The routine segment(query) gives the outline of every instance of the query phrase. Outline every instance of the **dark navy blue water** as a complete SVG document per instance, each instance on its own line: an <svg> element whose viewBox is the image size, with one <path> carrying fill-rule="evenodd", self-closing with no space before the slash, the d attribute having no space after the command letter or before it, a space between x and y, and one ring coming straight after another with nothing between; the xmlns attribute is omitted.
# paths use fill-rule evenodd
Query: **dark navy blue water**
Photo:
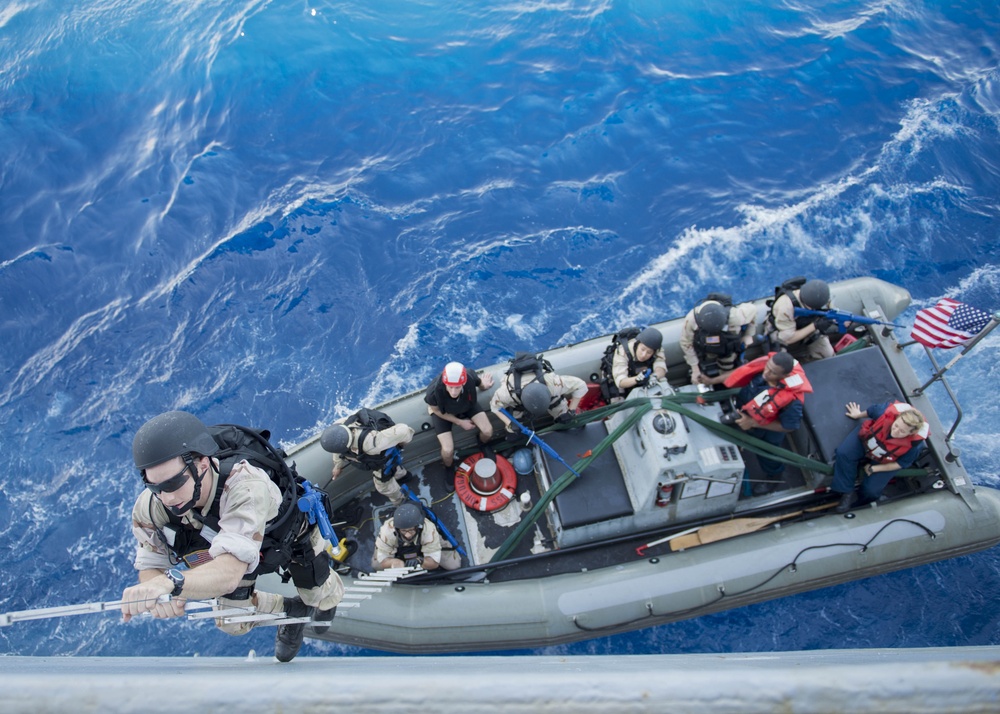
<svg viewBox="0 0 1000 714"><path fill-rule="evenodd" d="M0 611L118 598L132 578L129 511L140 482L130 464L130 439L142 421L168 408L191 409L209 422L234 421L268 427L287 445L310 435L348 409L420 387L450 358L481 365L502 361L516 349L542 349L628 324L679 315L708 290L724 289L741 299L765 295L785 276L804 274L830 279L870 274L909 286L917 309L947 294L988 310L1000 308L1000 131L1000 13L995 2L620 2L593 0L347 2L18 1L0 7L0 425L4 437L0 465ZM663 653L999 644L1000 553L993 551L637 633L537 651L546 653ZM272 630L230 639L207 624L141 621L124 625L112 614L14 625L0 630L0 654L233 655L272 651ZM999 486L998 332L955 368L954 381L966 412L957 440L976 483ZM309 643L307 654L357 653L356 649ZM938 386L932 391L946 422L953 414Z"/></svg>

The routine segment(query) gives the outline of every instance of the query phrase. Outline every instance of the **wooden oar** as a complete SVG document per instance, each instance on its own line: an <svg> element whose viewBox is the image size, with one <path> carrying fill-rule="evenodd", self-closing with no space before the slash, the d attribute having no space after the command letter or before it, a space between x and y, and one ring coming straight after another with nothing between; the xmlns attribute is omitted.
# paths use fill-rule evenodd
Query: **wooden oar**
<svg viewBox="0 0 1000 714"><path fill-rule="evenodd" d="M661 538L639 546L635 549L638 556L644 556L648 548L686 536L694 533L699 529L696 527L682 531L678 533Z"/></svg>
<svg viewBox="0 0 1000 714"><path fill-rule="evenodd" d="M770 517L746 518L738 518L704 526L696 532L673 539L669 544L672 552L710 543L757 531L776 522L792 518L808 512L813 512L822 510L832 507L837 504L831 503L812 508Z"/></svg>

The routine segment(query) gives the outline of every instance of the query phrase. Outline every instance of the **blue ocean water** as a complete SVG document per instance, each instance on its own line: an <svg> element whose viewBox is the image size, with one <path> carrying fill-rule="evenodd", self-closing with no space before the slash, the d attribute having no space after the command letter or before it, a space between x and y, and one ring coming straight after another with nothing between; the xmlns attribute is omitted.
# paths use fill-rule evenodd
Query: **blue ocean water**
<svg viewBox="0 0 1000 714"><path fill-rule="evenodd" d="M639 322L679 315L708 290L729 290L740 300L766 295L785 277L802 274L831 279L869 274L908 286L916 302L902 320L947 294L987 310L1000 309L1000 69L1000 11L995 2L948 3L913 0L740 2L572 0L280 1L14 0L0 8L0 424L5 442L0 457L0 612L116 598L134 577L128 514L140 484L130 464L131 436L146 419L166 409L190 409L209 423L234 421L267 427L286 445L309 436L349 409L421 387L450 358L480 366ZM992 551L636 633L536 651L549 654L724 652L1000 644L1000 551ZM204 623L138 621L123 625L115 615L94 615L0 628L0 655L239 655L271 652L273 631L232 639ZM966 410L956 441L976 483L998 487L997 333L955 367L952 380ZM354 648L309 642L305 654L366 654ZM939 387L933 388L943 421L955 414Z"/></svg>

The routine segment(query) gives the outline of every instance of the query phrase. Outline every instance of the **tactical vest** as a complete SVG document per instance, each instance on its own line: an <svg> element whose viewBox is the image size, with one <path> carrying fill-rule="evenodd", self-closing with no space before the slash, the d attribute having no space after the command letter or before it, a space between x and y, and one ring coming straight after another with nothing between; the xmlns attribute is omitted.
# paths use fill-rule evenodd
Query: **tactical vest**
<svg viewBox="0 0 1000 714"><path fill-rule="evenodd" d="M367 470L383 472L390 458L388 453L369 454L363 451L364 442L372 433L390 428L396 424L386 413L377 410L362 408L344 422L344 427L361 426L356 442L357 446L357 454L349 450L342 455L346 460L357 464Z"/></svg>
<svg viewBox="0 0 1000 714"><path fill-rule="evenodd" d="M516 352L505 375L505 382L508 390L518 406L524 405L521 397L523 376L530 373L534 375L536 381L547 387L544 374L553 372L551 364L540 354L525 352ZM561 401L562 397L558 395L554 396L550 395L550 401L549 408L553 407Z"/></svg>
<svg viewBox="0 0 1000 714"><path fill-rule="evenodd" d="M732 307L732 303L728 295L717 293L712 293L694 307L695 311L705 302L709 300L719 302L726 308L726 328L718 334L710 334L696 327L693 338L693 348L700 364L718 362L727 368L732 365L743 351L742 336L742 330L736 333L728 331L729 317Z"/></svg>
<svg viewBox="0 0 1000 714"><path fill-rule="evenodd" d="M164 543L178 559L186 560L188 556L210 548L210 539L201 532L206 528L215 533L219 532L220 501L226 482L237 462L245 460L264 471L278 487L282 496L278 514L266 524L260 548L261 557L258 567L250 577L287 567L292 562L292 547L302 528L306 516L297 506L297 498L305 492L299 485L300 477L285 461L282 454L270 444L268 431L259 432L243 426L225 424L206 427L221 449L212 456L219 461L218 477L214 497L207 514L203 516L198 510L191 510L191 515L202 523L203 529L195 528L167 509L168 522L160 534Z"/></svg>
<svg viewBox="0 0 1000 714"><path fill-rule="evenodd" d="M395 531L397 542L396 551L394 557L405 562L412 559L423 559L422 543L423 525L417 529L416 535L412 543L405 543L397 528Z"/></svg>
<svg viewBox="0 0 1000 714"><path fill-rule="evenodd" d="M651 368L656 356L655 354L645 362L640 363L629 348L629 342L637 337L644 328L638 327L630 327L621 330L612 336L612 341L606 348L600 364L600 383L601 395L605 402L610 402L613 398L625 397L630 389L621 390L614 382L613 371L614 357L619 346L623 346L628 366L628 376L636 376L647 368Z"/></svg>
<svg viewBox="0 0 1000 714"><path fill-rule="evenodd" d="M775 297L767 301L769 311L765 320L773 331L776 331L773 305L781 295L786 295L790 300L793 308L803 308L802 304L795 295L795 291L801 288L807 281L806 277L799 276L788 280L775 288ZM795 325L796 331L816 321L818 316L800 316L795 318ZM815 337L811 334L807 342L819 337L818 333L814 333Z"/></svg>

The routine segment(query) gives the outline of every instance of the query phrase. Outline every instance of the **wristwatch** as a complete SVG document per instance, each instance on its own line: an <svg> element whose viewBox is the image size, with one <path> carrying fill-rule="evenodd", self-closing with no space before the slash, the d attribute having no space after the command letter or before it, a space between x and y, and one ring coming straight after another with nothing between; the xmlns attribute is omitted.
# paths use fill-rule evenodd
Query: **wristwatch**
<svg viewBox="0 0 1000 714"><path fill-rule="evenodd" d="M166 571L165 575L174 585L174 587L170 594L172 597L176 597L180 595L184 586L185 580L184 574L179 569L173 568Z"/></svg>

